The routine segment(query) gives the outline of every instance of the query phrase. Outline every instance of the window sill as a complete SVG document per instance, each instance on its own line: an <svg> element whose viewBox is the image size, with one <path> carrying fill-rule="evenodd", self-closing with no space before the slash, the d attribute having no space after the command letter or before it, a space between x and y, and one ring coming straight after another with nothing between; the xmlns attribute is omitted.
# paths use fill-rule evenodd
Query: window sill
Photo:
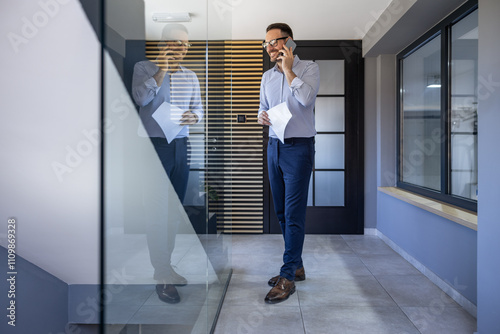
<svg viewBox="0 0 500 334"><path fill-rule="evenodd" d="M378 190L390 196L397 198L410 204L440 216L464 226L477 231L477 214L473 212L447 204L419 195L406 191L396 187L378 187Z"/></svg>

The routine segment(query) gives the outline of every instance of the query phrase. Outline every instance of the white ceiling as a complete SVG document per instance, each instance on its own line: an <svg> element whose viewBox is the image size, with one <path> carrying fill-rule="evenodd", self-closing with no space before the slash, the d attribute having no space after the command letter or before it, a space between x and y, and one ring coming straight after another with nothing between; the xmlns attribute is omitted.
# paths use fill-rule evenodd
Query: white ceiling
<svg viewBox="0 0 500 334"><path fill-rule="evenodd" d="M189 12L192 17L192 21L185 24L189 30L191 39L264 39L266 25L275 22L286 22L292 27L295 39L302 40L327 39L361 39L392 0L300 0L181 0L144 0L145 29L146 39L158 39L164 23L155 23L151 17L153 12Z"/></svg>
<svg viewBox="0 0 500 334"><path fill-rule="evenodd" d="M372 57L382 54L396 54L445 17L462 5L467 0L288 0L106 0L106 25L113 34L122 38L108 38L108 44L115 40L115 49L119 52L124 51L124 40L160 39L164 24L152 21L152 14L156 12L189 12L193 21L185 23L190 32L190 40L251 39L263 40L265 34L265 29L268 24L279 21L288 23L293 28L295 40L321 40L363 39L363 56Z"/></svg>

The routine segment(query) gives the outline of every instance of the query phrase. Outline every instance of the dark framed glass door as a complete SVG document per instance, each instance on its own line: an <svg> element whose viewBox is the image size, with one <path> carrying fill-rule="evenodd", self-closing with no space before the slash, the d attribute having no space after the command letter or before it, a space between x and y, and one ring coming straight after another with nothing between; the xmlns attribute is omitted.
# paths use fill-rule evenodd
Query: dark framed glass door
<svg viewBox="0 0 500 334"><path fill-rule="evenodd" d="M364 206L363 155L363 132L364 128L363 113L364 95L363 74L363 60L361 56L361 41L298 41L296 53L302 60L312 60L318 63L320 70L320 87L315 106L315 114L317 134L315 138L316 144L315 161L310 183L306 224L306 233L317 234L362 234L364 229L363 210ZM266 152L264 156L265 176L264 218L264 232L269 233L282 233L274 211L267 175ZM264 62L264 71L273 66L266 54ZM267 129L264 129L264 148L267 144Z"/></svg>

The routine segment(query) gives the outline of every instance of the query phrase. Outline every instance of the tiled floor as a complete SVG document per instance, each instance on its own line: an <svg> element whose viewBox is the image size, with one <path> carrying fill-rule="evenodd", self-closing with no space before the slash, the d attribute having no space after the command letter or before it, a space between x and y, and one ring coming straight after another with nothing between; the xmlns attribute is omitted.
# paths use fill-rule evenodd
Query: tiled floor
<svg viewBox="0 0 500 334"><path fill-rule="evenodd" d="M266 283L269 278L279 273L283 249L283 241L281 235L233 235L232 251L233 275L219 317L215 334L259 333L342 334L411 334L415 333L430 334L473 334L476 329L476 319L467 312L376 236L306 235L303 256L307 280L295 283L298 291L282 304L270 305L264 303L264 298L270 288Z"/></svg>

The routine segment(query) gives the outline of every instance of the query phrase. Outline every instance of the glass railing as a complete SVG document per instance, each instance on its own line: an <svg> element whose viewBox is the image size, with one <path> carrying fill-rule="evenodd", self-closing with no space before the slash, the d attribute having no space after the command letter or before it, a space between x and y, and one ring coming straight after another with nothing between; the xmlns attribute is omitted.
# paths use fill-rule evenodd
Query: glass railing
<svg viewBox="0 0 500 334"><path fill-rule="evenodd" d="M103 333L209 333L213 330L231 272L231 244L230 235L217 232L217 214L210 209L213 189L210 185L211 168L217 165L210 161L214 155L209 153L212 134L211 124L213 96L220 88L213 86L210 79L210 64L217 61L218 54L208 52L211 39L229 39L230 13L208 12L209 6L193 8L179 12L177 1L122 3L124 2L105 0L103 87L104 108L103 115L104 153L103 157L104 207L103 247L104 278L102 294L104 309Z"/></svg>

